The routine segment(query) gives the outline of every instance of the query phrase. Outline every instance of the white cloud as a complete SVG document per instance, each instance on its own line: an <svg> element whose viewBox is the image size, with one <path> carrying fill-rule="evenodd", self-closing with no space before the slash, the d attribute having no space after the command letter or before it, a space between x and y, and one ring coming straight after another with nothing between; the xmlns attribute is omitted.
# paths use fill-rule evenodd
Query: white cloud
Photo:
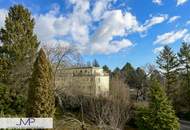
<svg viewBox="0 0 190 130"><path fill-rule="evenodd" d="M153 50L154 53L157 54L163 50L165 48L162 46L160 47L158 47Z"/></svg>
<svg viewBox="0 0 190 130"><path fill-rule="evenodd" d="M6 12L8 11L4 9L0 9L0 29L4 26L5 22L5 18L6 18L8 12ZM0 46L2 46L1 40L0 42Z"/></svg>
<svg viewBox="0 0 190 130"><path fill-rule="evenodd" d="M118 44L118 46L113 46L113 37L117 37L118 36L120 37L128 35L132 33L138 32L142 32L146 31L156 24L159 24L163 22L167 19L168 16L166 15L155 16L148 20L147 19L143 25L139 25L139 24L135 16L133 16L130 12L122 13L121 10L114 10L105 12L102 17L103 21L101 25L96 31L92 38L91 38L90 42L92 45L91 52L96 53L100 53L98 52L105 53L112 53L120 50L121 49L126 48L128 44L123 44L125 42L119 40L114 42ZM128 41L130 40L126 39L124 39ZM123 43L121 44L119 44L119 42ZM131 42L130 42L131 44L133 43Z"/></svg>
<svg viewBox="0 0 190 130"><path fill-rule="evenodd" d="M185 35L183 39L184 41L190 43L190 33L189 33Z"/></svg>
<svg viewBox="0 0 190 130"><path fill-rule="evenodd" d="M100 20L100 18L105 10L107 5L105 1L97 1L95 4L95 6L92 12L92 13L94 20Z"/></svg>
<svg viewBox="0 0 190 130"><path fill-rule="evenodd" d="M54 6L50 11L44 14L35 14L34 16L36 25L35 26L35 31L39 39L42 43L54 46L56 44L68 45L69 44L78 46L79 50L83 53L90 53L94 54L97 53L106 54L115 53L121 50L133 45L133 42L129 40L127 36L133 33L140 33L148 31L153 25L159 24L163 22L167 19L167 15L152 16L149 20L146 20L144 24L141 25L133 14L129 12L125 12L125 13L120 10L109 10L108 7L111 1L116 1L114 0L97 0L91 11L90 6L89 0L69 0L73 7L73 11L64 16L60 13L59 6ZM0 20L0 26L4 26L4 19L5 15L0 15L1 19ZM0 14L5 14L7 13L6 9L5 11L0 10ZM93 23L98 21L100 26L94 26Z"/></svg>
<svg viewBox="0 0 190 130"><path fill-rule="evenodd" d="M179 16L174 16L170 18L168 22L169 23L170 23L174 22L182 17Z"/></svg>
<svg viewBox="0 0 190 130"><path fill-rule="evenodd" d="M6 12L8 11L4 9L0 9L0 28L4 26L5 18L8 12Z"/></svg>
<svg viewBox="0 0 190 130"><path fill-rule="evenodd" d="M163 22L168 19L168 15L164 14L163 14L159 16L154 16L150 19L145 21L145 22L139 29L140 32L146 31L152 27L153 26L157 24L159 24Z"/></svg>
<svg viewBox="0 0 190 130"><path fill-rule="evenodd" d="M105 12L106 12L108 4L110 4L108 3L114 0L97 0L92 11L93 20L97 21L101 19Z"/></svg>
<svg viewBox="0 0 190 130"><path fill-rule="evenodd" d="M80 49L82 49L84 45L88 43L89 39L89 30L88 26L91 20L91 19L88 13L87 12L89 8L89 4L88 1L77 1L73 0L70 2L75 5L74 7L74 11L66 17L57 14L57 11L51 10L47 13L42 15L36 15L35 18L36 22L35 31L42 42L48 44L52 43L53 44L56 42L67 42L69 41L64 41L62 38L65 37L66 36L70 38L69 40L70 44L71 44L75 43L79 45ZM61 40L58 40L57 41L57 37L59 37L58 39L59 39L61 38Z"/></svg>
<svg viewBox="0 0 190 130"><path fill-rule="evenodd" d="M87 11L90 7L90 5L89 0L69 0L71 3L75 5L74 8L75 11L83 12L83 13Z"/></svg>
<svg viewBox="0 0 190 130"><path fill-rule="evenodd" d="M121 11L119 10L108 11L104 16L104 19L102 24L97 30L93 36L90 43L92 44L92 48L91 49L93 53L97 53L99 52L103 53L104 50L104 53L109 53L116 52L133 44L128 39L124 39L120 41L118 40L114 40L113 42L113 37L115 36L119 36L121 37L128 34L128 33L133 32L138 28L138 22L136 21L136 17L134 17L131 13L127 12L123 15Z"/></svg>
<svg viewBox="0 0 190 130"><path fill-rule="evenodd" d="M130 40L126 39L124 39L120 41L112 41L108 43L108 42L103 43L99 44L100 43L94 43L92 46L93 50L92 48L92 53L96 53L95 52L106 54L115 53L119 51L124 48L132 46L133 44Z"/></svg>
<svg viewBox="0 0 190 130"><path fill-rule="evenodd" d="M160 5L162 5L162 0L152 0L153 3Z"/></svg>
<svg viewBox="0 0 190 130"><path fill-rule="evenodd" d="M177 0L177 6L182 5L188 1L189 0Z"/></svg>
<svg viewBox="0 0 190 130"><path fill-rule="evenodd" d="M163 35L158 35L155 41L153 42L156 44L166 45L169 44L176 42L178 40L182 39L188 31L187 29L183 29L183 30L176 31L172 31L167 33L161 34Z"/></svg>
<svg viewBox="0 0 190 130"><path fill-rule="evenodd" d="M190 25L190 21L189 19L186 23L186 25Z"/></svg>

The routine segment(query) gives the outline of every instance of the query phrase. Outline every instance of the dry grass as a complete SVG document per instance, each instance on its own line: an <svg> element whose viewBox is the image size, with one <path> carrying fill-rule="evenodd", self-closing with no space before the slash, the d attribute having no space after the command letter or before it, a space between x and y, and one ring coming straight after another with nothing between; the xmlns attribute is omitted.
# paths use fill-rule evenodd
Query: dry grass
<svg viewBox="0 0 190 130"><path fill-rule="evenodd" d="M64 116L64 119L55 120L54 123L54 130L83 130L85 129L83 129L81 127L81 122L78 120L74 118L69 119L71 120L65 118ZM85 123L85 128L86 128L85 130L107 130L109 129L101 129L94 125L86 124ZM124 130L136 130L138 129L132 128L127 128Z"/></svg>

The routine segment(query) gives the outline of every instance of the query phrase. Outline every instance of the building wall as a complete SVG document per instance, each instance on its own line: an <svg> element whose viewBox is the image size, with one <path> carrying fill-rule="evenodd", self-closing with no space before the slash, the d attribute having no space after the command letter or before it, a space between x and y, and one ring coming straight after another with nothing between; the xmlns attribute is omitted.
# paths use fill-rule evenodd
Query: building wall
<svg viewBox="0 0 190 130"><path fill-rule="evenodd" d="M95 76L95 81L96 93L95 91L96 95L108 95L109 93L109 76Z"/></svg>
<svg viewBox="0 0 190 130"><path fill-rule="evenodd" d="M104 95L109 93L109 75L103 72L103 69L98 67L86 67L82 68L69 68L62 70L59 71L56 79L56 84L58 87L62 87L66 92L77 93L75 94L93 95L100 95L100 94Z"/></svg>

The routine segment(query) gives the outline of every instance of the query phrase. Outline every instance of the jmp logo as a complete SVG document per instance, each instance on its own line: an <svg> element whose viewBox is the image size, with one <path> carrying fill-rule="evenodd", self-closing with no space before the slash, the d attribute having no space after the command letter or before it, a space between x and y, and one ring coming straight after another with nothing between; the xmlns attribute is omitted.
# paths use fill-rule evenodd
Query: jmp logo
<svg viewBox="0 0 190 130"><path fill-rule="evenodd" d="M34 118L27 118L23 119L21 118L18 124L15 125L19 126L23 126L21 125L27 126L28 125L29 126L36 121L35 120Z"/></svg>

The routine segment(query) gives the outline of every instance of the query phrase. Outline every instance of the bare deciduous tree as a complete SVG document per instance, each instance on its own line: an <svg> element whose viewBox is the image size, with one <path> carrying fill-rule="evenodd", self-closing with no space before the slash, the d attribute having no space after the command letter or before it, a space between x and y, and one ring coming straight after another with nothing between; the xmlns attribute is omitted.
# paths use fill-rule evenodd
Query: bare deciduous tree
<svg viewBox="0 0 190 130"><path fill-rule="evenodd" d="M60 95L64 92L64 88L61 86L60 88L56 83L57 77L58 79L60 75L59 72L60 71L66 67L72 66L78 64L81 60L81 56L76 47L72 46L64 46L59 43L58 42L56 46L53 46L43 45L43 47L46 52L48 58L49 58L51 65L52 63L53 71L53 77L54 81L55 95L57 97L58 101L62 108L61 98L60 100Z"/></svg>
<svg viewBox="0 0 190 130"><path fill-rule="evenodd" d="M107 130L116 130L123 129L127 122L129 118L132 106L129 102L129 93L128 89L122 80L116 79L112 81L111 82L111 87L112 89L109 97L98 97L91 98L91 100L89 106L90 107L84 107L84 109L90 109L88 110L84 110L87 111L86 115L88 115L91 120L97 124L100 129Z"/></svg>

